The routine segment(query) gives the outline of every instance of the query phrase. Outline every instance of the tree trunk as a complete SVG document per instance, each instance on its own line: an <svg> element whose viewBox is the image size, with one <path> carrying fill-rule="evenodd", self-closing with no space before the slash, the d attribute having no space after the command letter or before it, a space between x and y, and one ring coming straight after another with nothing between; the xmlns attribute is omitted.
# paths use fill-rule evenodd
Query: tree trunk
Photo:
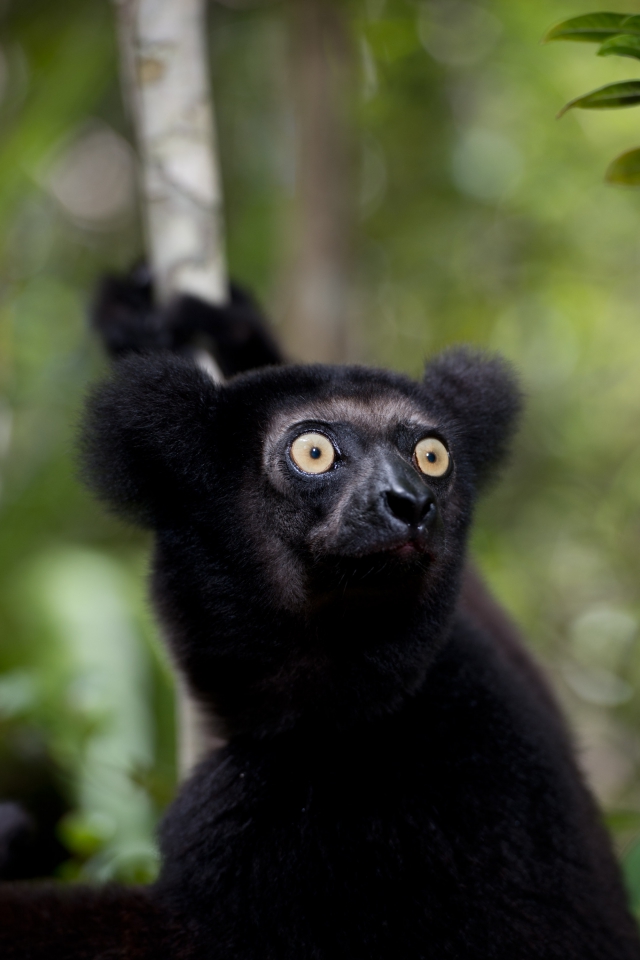
<svg viewBox="0 0 640 960"><path fill-rule="evenodd" d="M214 141L214 126L205 43L206 25L204 0L116 0L125 90L136 130L141 162L141 181L148 247L157 295L163 302L177 292L193 294L211 302L223 302L227 295L220 179Z"/></svg>

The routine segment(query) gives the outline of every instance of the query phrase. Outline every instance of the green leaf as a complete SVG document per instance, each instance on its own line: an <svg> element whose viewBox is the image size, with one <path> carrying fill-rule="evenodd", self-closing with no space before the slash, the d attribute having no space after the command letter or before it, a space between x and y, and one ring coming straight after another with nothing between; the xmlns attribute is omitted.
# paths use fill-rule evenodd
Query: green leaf
<svg viewBox="0 0 640 960"><path fill-rule="evenodd" d="M633 15L627 17L624 21L620 32L624 34L631 34L636 35L640 34L640 15Z"/></svg>
<svg viewBox="0 0 640 960"><path fill-rule="evenodd" d="M558 118L564 115L571 108L587 109L608 109L633 106L640 103L640 80L630 80L607 85L575 99L566 104L558 114Z"/></svg>
<svg viewBox="0 0 640 960"><path fill-rule="evenodd" d="M543 38L543 42L549 42L555 40L567 40L583 42L601 42L622 32L622 27L625 22L634 19L625 14L621 14L605 12L598 12L579 16L562 22L549 29ZM629 32L635 32L632 28Z"/></svg>
<svg viewBox="0 0 640 960"><path fill-rule="evenodd" d="M604 42L598 52L598 56L609 56L613 55L631 57L631 58L640 59L640 35L622 34L610 38Z"/></svg>
<svg viewBox="0 0 640 960"><path fill-rule="evenodd" d="M606 171L605 178L608 183L630 186L640 186L640 147L632 150L624 152L613 160Z"/></svg>

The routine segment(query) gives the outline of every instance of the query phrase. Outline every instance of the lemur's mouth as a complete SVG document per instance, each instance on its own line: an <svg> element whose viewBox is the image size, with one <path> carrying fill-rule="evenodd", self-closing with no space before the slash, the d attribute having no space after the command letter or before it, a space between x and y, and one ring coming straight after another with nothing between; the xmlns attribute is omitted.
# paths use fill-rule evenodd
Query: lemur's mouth
<svg viewBox="0 0 640 960"><path fill-rule="evenodd" d="M387 552L401 560L411 560L424 557L426 550L426 544L421 544L413 540L396 547Z"/></svg>
<svg viewBox="0 0 640 960"><path fill-rule="evenodd" d="M407 561L429 559L428 547L430 543L430 539L428 531L421 527L416 529L412 529L401 535L386 538L369 545L357 553L359 558L377 557L388 559L396 559Z"/></svg>
<svg viewBox="0 0 640 960"><path fill-rule="evenodd" d="M416 589L434 558L432 549L427 550L426 538L413 538L405 536L401 538L387 539L368 546L356 554L346 555L328 555L316 562L310 571L309 584L316 599L345 599L357 597L377 597L381 600L388 591L396 597L399 591Z"/></svg>

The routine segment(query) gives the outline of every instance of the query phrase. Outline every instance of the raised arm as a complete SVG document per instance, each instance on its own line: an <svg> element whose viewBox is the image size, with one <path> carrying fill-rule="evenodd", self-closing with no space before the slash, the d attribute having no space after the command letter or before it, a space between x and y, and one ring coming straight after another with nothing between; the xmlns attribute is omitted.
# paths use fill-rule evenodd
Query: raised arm
<svg viewBox="0 0 640 960"><path fill-rule="evenodd" d="M100 284L91 311L92 324L110 356L118 357L133 353L147 353L161 350L182 353L194 348L205 349L213 355L225 377L260 367L282 363L284 358L266 320L251 295L232 283L229 304L217 307L192 296L182 296L175 299L166 307L157 307L154 302L151 275L146 265L138 265L126 276L108 276Z"/></svg>

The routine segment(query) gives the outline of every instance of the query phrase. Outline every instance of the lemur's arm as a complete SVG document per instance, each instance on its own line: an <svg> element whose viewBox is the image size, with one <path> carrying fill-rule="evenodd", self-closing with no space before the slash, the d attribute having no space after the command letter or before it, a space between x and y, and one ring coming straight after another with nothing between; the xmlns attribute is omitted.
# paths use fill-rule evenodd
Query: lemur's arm
<svg viewBox="0 0 640 960"><path fill-rule="evenodd" d="M112 357L163 350L181 352L191 347L205 348L212 353L226 377L258 367L282 363L283 357L265 319L251 296L236 286L231 286L229 303L223 306L212 305L192 296L180 296L163 309L154 305L150 271L142 264L125 277L109 276L102 281L93 305L92 322L107 351Z"/></svg>

